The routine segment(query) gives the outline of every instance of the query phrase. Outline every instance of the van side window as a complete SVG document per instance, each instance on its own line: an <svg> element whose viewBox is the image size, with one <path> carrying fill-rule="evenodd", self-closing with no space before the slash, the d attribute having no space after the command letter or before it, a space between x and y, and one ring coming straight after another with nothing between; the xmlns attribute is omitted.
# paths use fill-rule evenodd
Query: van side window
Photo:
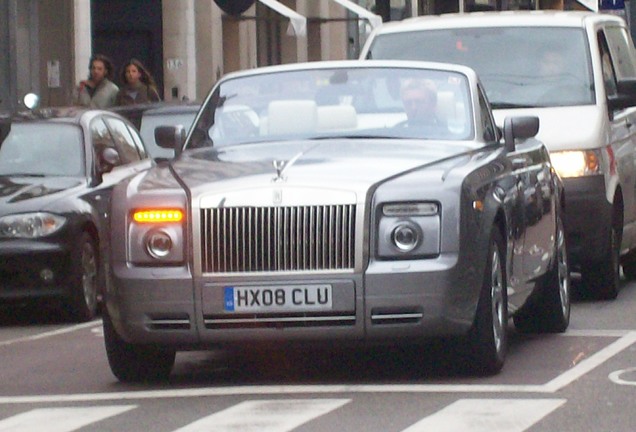
<svg viewBox="0 0 636 432"><path fill-rule="evenodd" d="M631 38L624 27L617 26L608 26L605 30L605 35L613 63L614 68L616 75L619 80L626 78L636 78L636 55Z"/></svg>
<svg viewBox="0 0 636 432"><path fill-rule="evenodd" d="M496 127L490 111L488 108L488 104L486 98L485 93L481 85L478 87L479 91L479 100L480 116L482 124L483 132L483 138L485 142L491 142L497 139Z"/></svg>
<svg viewBox="0 0 636 432"><path fill-rule="evenodd" d="M607 97L617 95L617 87L615 71L607 41L603 32L599 31L597 35L600 52L601 63L604 85Z"/></svg>

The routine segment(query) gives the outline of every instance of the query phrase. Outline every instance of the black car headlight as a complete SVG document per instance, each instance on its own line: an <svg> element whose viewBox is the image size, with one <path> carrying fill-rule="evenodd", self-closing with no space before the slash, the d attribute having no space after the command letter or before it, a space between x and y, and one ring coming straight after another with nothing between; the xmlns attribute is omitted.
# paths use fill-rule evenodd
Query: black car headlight
<svg viewBox="0 0 636 432"><path fill-rule="evenodd" d="M182 263L184 259L184 251L183 228L184 212L179 209L138 209L132 212L132 218L129 228L129 254L131 262L138 265L177 264Z"/></svg>
<svg viewBox="0 0 636 432"><path fill-rule="evenodd" d="M380 216L378 242L378 256L382 258L397 258L410 259L434 256L440 253L440 208L438 203L430 202L415 202L413 203L392 203L383 205Z"/></svg>
<svg viewBox="0 0 636 432"><path fill-rule="evenodd" d="M56 232L63 227L66 221L64 217L59 215L43 212L35 212L33 213L28 213L11 215L0 217L0 238L38 238L48 236Z"/></svg>

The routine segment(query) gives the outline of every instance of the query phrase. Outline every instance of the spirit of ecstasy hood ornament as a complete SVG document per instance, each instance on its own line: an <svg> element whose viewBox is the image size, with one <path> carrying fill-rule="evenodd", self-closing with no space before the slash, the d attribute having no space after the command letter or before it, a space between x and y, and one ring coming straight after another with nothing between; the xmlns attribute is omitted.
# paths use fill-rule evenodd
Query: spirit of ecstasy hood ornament
<svg viewBox="0 0 636 432"><path fill-rule="evenodd" d="M276 171L276 176L271 180L274 182L283 182L287 180L284 175L285 171L289 169L301 156L311 149L310 148L296 154L294 157L289 160L279 160L275 159L271 161ZM320 144L316 144L314 147L318 146Z"/></svg>
<svg viewBox="0 0 636 432"><path fill-rule="evenodd" d="M282 160L273 160L272 162L274 167L276 171L276 177L273 178L273 181L276 182L284 181L285 179L282 174L288 161Z"/></svg>

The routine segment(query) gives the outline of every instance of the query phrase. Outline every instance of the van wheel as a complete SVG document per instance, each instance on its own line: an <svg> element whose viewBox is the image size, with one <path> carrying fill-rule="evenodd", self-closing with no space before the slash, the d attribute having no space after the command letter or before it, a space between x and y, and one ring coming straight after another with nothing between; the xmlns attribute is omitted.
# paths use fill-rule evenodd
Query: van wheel
<svg viewBox="0 0 636 432"><path fill-rule="evenodd" d="M104 311L103 322L104 338L107 357L111 370L115 376L122 382L132 383L164 381L168 378L174 365L176 354L175 350L164 349L156 346L131 344L123 340L116 331L106 310Z"/></svg>
<svg viewBox="0 0 636 432"><path fill-rule="evenodd" d="M627 255L622 258L621 262L623 273L626 279L632 280L636 279L636 250L631 250Z"/></svg>
<svg viewBox="0 0 636 432"><path fill-rule="evenodd" d="M508 336L507 332L508 320L506 269L503 237L497 227L493 227L493 232L491 237L486 266L474 322L468 336L469 357L472 361L471 368L477 372L486 375L492 375L497 373L502 369L507 352Z"/></svg>
<svg viewBox="0 0 636 432"><path fill-rule="evenodd" d="M620 286L620 248L622 233L622 229L615 226L613 226L610 232L608 249L604 257L599 261L587 263L582 266L582 276L584 288L590 295L599 300L611 300L617 297Z"/></svg>

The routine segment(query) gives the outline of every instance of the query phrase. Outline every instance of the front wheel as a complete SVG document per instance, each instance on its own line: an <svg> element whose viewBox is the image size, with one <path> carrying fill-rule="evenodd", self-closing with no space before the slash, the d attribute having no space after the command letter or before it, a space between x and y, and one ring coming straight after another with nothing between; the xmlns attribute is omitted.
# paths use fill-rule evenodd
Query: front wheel
<svg viewBox="0 0 636 432"><path fill-rule="evenodd" d="M115 329L108 313L104 311L103 324L105 346L108 360L112 373L122 382L138 383L143 382L156 382L166 380L169 376L174 365L176 354L175 350L165 349L151 345L140 345L128 343L121 338Z"/></svg>
<svg viewBox="0 0 636 432"><path fill-rule="evenodd" d="M537 288L538 297L533 300L514 316L514 322L517 329L525 333L560 333L565 331L569 325L571 305L570 295L571 287L564 230L561 218L557 217L557 223L555 257L548 272L544 275Z"/></svg>
<svg viewBox="0 0 636 432"><path fill-rule="evenodd" d="M498 373L503 367L507 351L508 339L508 318L506 268L504 259L505 255L504 240L498 228L494 226L489 245L488 256L478 304L474 322L469 334L469 340L470 356L473 363L471 368L486 375L492 375Z"/></svg>
<svg viewBox="0 0 636 432"><path fill-rule="evenodd" d="M88 232L83 232L77 240L71 253L71 269L68 283L67 306L68 312L72 320L80 322L89 321L96 316L98 305L99 269L99 260L96 243Z"/></svg>

